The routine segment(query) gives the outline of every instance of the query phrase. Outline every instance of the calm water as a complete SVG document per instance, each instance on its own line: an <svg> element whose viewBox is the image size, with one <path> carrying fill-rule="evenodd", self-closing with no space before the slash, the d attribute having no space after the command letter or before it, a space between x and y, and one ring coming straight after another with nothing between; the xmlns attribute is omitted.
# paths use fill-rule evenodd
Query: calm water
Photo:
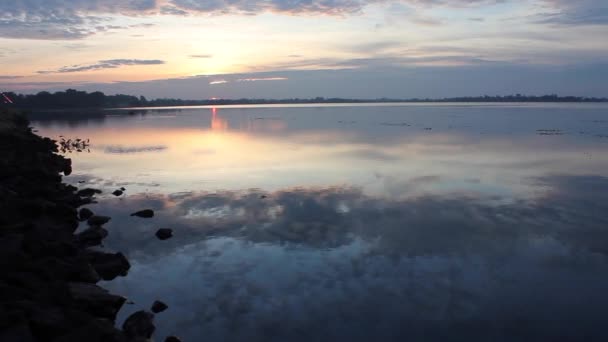
<svg viewBox="0 0 608 342"><path fill-rule="evenodd" d="M171 309L157 316L157 340L173 333L188 341L440 341L607 340L608 285L608 105L588 104L452 105L206 107L139 111L133 116L121 110L87 114L35 115L33 124L42 134L51 137L88 138L91 142L90 152L72 153L76 173L65 180L77 185L103 188L104 192L92 209L100 214L112 216L106 248L126 252L133 266L128 276L103 285L130 298L135 304L124 307L119 320L161 298ZM148 220L129 217L130 212L145 208L156 209L156 217ZM164 227L174 228L174 239L158 242L153 232ZM116 198L108 193L125 186L126 196Z"/></svg>

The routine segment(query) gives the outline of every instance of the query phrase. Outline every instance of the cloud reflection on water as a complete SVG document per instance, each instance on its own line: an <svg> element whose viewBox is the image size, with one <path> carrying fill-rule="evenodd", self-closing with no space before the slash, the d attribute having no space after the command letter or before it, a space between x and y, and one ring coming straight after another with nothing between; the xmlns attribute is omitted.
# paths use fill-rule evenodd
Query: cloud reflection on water
<svg viewBox="0 0 608 342"><path fill-rule="evenodd" d="M168 299L174 309L160 320L161 331L178 331L191 339L206 337L212 340L306 341L323 339L380 340L408 339L422 341L486 339L502 341L564 338L577 340L582 333L595 337L608 337L596 322L608 301L603 289L608 285L608 234L605 213L608 208L608 178L597 176L559 176L532 179L532 184L539 186L537 198L509 200L461 194L426 195L405 199L371 197L354 187L300 188L269 192L259 190L132 196L124 201L102 201L96 210L113 216L108 246L128 252L135 266L129 276L110 285L132 294L138 303L147 303L156 296ZM135 220L126 214L142 206L159 210L154 221ZM155 241L153 233L157 227L174 227L175 238L166 242Z"/></svg>

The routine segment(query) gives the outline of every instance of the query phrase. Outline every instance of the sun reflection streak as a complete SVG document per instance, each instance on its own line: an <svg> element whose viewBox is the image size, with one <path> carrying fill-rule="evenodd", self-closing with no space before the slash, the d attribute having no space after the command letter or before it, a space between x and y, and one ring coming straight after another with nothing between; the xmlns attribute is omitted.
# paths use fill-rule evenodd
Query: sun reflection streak
<svg viewBox="0 0 608 342"><path fill-rule="evenodd" d="M212 115L211 120L211 130L214 131L227 131L229 127L228 122L226 119L222 118L218 115L218 110L216 107L212 107L214 108L211 108Z"/></svg>

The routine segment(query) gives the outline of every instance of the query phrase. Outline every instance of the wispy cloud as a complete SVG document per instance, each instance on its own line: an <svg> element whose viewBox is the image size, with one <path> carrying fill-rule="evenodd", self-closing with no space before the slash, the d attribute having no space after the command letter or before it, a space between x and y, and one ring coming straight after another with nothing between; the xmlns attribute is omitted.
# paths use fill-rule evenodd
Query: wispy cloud
<svg viewBox="0 0 608 342"><path fill-rule="evenodd" d="M209 85L214 85L225 84L229 82L223 79L219 80L214 80L209 82Z"/></svg>
<svg viewBox="0 0 608 342"><path fill-rule="evenodd" d="M94 64L84 65L79 65L65 66L60 68L56 70L49 70L39 71L36 73L41 74L66 73L71 73L89 71L99 70L106 69L112 69L124 66L147 65L156 65L165 64L165 62L161 60L151 60L129 59L114 59L110 60L102 60Z"/></svg>
<svg viewBox="0 0 608 342"><path fill-rule="evenodd" d="M0 75L0 80L10 80L23 78L25 76L21 76L5 75Z"/></svg>
<svg viewBox="0 0 608 342"><path fill-rule="evenodd" d="M282 77L267 77L263 78L242 78L235 80L238 82L248 82L267 81L281 81L288 80L288 78Z"/></svg>
<svg viewBox="0 0 608 342"><path fill-rule="evenodd" d="M192 55L188 56L191 58L202 59L212 58L214 56L210 54L194 54L196 55Z"/></svg>

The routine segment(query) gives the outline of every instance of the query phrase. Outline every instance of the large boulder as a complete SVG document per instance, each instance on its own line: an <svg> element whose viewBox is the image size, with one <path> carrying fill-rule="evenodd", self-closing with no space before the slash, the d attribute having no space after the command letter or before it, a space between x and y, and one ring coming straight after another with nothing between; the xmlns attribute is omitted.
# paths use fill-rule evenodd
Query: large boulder
<svg viewBox="0 0 608 342"><path fill-rule="evenodd" d="M104 239L108 236L108 231L98 226L93 226L76 235L77 240L81 246L85 247L89 247L96 246L100 245Z"/></svg>
<svg viewBox="0 0 608 342"><path fill-rule="evenodd" d="M125 302L127 298L111 294L106 290L96 285L87 283L68 283L70 298L81 308L85 311L90 313L96 316L108 319L114 321L118 312Z"/></svg>
<svg viewBox="0 0 608 342"><path fill-rule="evenodd" d="M87 208L81 208L79 212L79 217L81 221L85 221L94 216L94 212Z"/></svg>
<svg viewBox="0 0 608 342"><path fill-rule="evenodd" d="M142 310L137 312L136 312L127 318L123 325L123 331L128 338L135 339L139 338L150 339L155 330L155 326L153 322L154 318L154 314Z"/></svg>
<svg viewBox="0 0 608 342"><path fill-rule="evenodd" d="M96 251L87 251L84 256L100 276L105 280L112 280L119 276L126 276L130 268L130 264L124 255L120 253L113 254Z"/></svg>

